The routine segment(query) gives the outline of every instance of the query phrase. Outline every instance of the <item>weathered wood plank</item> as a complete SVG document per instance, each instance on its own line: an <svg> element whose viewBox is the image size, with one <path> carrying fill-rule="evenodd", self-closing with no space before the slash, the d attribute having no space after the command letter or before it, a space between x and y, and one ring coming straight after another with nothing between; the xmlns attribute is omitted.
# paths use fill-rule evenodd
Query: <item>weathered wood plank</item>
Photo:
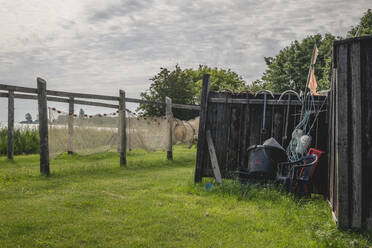
<svg viewBox="0 0 372 248"><path fill-rule="evenodd" d="M349 220L349 200L350 202L349 193L349 154L348 125L348 115L350 112L348 104L348 94L349 90L348 85L348 45L340 45L338 51L337 76L338 76L336 85L337 89L336 94L337 105L336 108L337 118L336 129L337 133L336 135L337 139L336 154L337 176L338 198L338 223L341 228L348 228L350 223Z"/></svg>
<svg viewBox="0 0 372 248"><path fill-rule="evenodd" d="M37 78L38 98L38 102L39 124L39 129L40 151L40 172L44 175L49 176L50 172L49 159L49 155L48 132L48 122L47 105L46 82L43 78Z"/></svg>
<svg viewBox="0 0 372 248"><path fill-rule="evenodd" d="M207 142L208 146L209 153L213 171L217 183L221 184L222 183L222 179L220 169L219 167L217 158L213 142L210 130L207 130L206 135Z"/></svg>
<svg viewBox="0 0 372 248"><path fill-rule="evenodd" d="M360 43L352 43L350 49L350 58L351 80L351 93L352 109L351 113L352 123L351 125L352 129L351 139L352 145L352 176L352 212L351 227L356 228L362 228L362 184L361 180L362 176L362 115L361 107L362 105L361 96L361 79L360 48Z"/></svg>
<svg viewBox="0 0 372 248"><path fill-rule="evenodd" d="M169 134L168 141L167 160L173 160L173 139L172 141L173 134L172 129L173 131L173 121L172 106L172 102L171 98L167 97L166 98L166 116L168 120L169 125L169 129L168 136Z"/></svg>
<svg viewBox="0 0 372 248"><path fill-rule="evenodd" d="M372 124L371 126L372 120L372 38L369 36L369 40L365 39L362 43L361 57L362 56L361 64L363 85L362 92L362 102L363 114L362 118L363 124L362 128L363 134L362 146L363 154L363 179L362 177L364 196L363 194L364 205L363 209L364 213L363 213L365 220L365 226L370 230L372 230L372 184L371 180L372 174Z"/></svg>
<svg viewBox="0 0 372 248"><path fill-rule="evenodd" d="M196 105L192 105L180 104L172 103L172 108L180 109L195 110L200 110L200 106Z"/></svg>
<svg viewBox="0 0 372 248"><path fill-rule="evenodd" d="M81 98L97 99L104 100L115 101L119 98L114 99L114 97L110 96L96 95L90 94L72 93L56 91L47 91L53 93L48 95L55 95L65 97L75 97L79 96ZM112 108L115 106L117 106L113 108L118 108L118 105L104 103L98 102L92 102L81 100L74 100L78 104ZM196 110L200 110L200 106L198 105L176 104L172 103L172 108L179 109ZM138 103L151 104L162 105L166 104L163 102L148 101L140 99L130 98L126 98L127 102ZM37 100L37 95L15 94L15 98L26 99L32 99ZM68 99L66 98L48 97L48 101L64 102L68 103ZM0 97L8 97L7 93L0 92ZM13 88L13 86L5 87L6 88ZM33 92L26 92L29 93L35 93Z"/></svg>
<svg viewBox="0 0 372 248"><path fill-rule="evenodd" d="M114 101L118 101L120 99L116 96L110 96L94 94L80 93L68 92L51 90L47 90L47 95L52 96L66 97L81 98L95 99L104 100Z"/></svg>
<svg viewBox="0 0 372 248"><path fill-rule="evenodd" d="M120 128L119 126L120 132L120 166L126 166L127 164L127 156L126 158L127 152L126 153L127 148L127 144L126 125L126 102L125 91L121 90L119 92L119 108L120 124Z"/></svg>
<svg viewBox="0 0 372 248"><path fill-rule="evenodd" d="M199 128L198 139L197 151L196 166L194 180L196 182L201 182L202 178L203 164L202 164L205 155L204 150L206 142L206 128L208 105L208 100L210 81L210 75L206 73L203 77L202 91L201 98L201 104Z"/></svg>
<svg viewBox="0 0 372 248"><path fill-rule="evenodd" d="M32 93L37 94L37 89L33 88L17 86L8 85L4 84L0 84L0 90L10 91L17 92Z"/></svg>
<svg viewBox="0 0 372 248"><path fill-rule="evenodd" d="M8 144L7 155L8 159L13 159L14 155L14 92L11 90L9 90L8 95Z"/></svg>
<svg viewBox="0 0 372 248"><path fill-rule="evenodd" d="M67 148L68 154L73 154L73 132L74 126L73 128L74 122L74 99L75 98L71 97L69 99L69 108L68 125L68 146Z"/></svg>
<svg viewBox="0 0 372 248"><path fill-rule="evenodd" d="M263 104L264 100L259 98L255 99L248 99L230 98L227 103L231 104L255 104L259 105ZM278 100L272 99L267 99L267 105L287 105L288 100L281 100L279 103ZM210 98L209 102L218 103L224 103L225 101L225 99L221 98ZM301 106L301 102L297 100L292 100L291 103L291 105L296 105ZM317 107L317 105L320 105L324 102L321 100L315 100L314 103Z"/></svg>

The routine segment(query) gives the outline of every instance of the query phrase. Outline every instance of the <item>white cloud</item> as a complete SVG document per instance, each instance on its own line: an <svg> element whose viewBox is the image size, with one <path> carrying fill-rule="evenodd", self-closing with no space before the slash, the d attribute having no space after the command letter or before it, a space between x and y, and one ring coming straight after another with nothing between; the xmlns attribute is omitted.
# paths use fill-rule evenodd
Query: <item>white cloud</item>
<svg viewBox="0 0 372 248"><path fill-rule="evenodd" d="M70 0L28 1L15 0L1 2L0 20L0 82L32 87L36 85L35 77L40 76L46 79L50 89L118 95L118 88L125 89L129 97L136 97L150 85L149 78L157 73L160 67L172 67L178 63L182 67L196 67L200 64L229 68L243 76L246 81L250 82L260 77L265 69L263 56L274 56L294 39L301 39L310 34L330 32L337 35L344 35L351 26L357 24L364 11L372 7L370 0L330 0L326 1L273 0L262 1L240 0L230 1L204 0L200 1L162 0L146 0L142 1L126 0L110 0L106 1L90 0L80 1ZM17 119L23 119L25 111L36 113L36 105L22 104L17 107ZM0 99L1 108L6 110L6 100ZM0 120L6 120L6 112L0 111ZM61 104L61 108L68 107Z"/></svg>

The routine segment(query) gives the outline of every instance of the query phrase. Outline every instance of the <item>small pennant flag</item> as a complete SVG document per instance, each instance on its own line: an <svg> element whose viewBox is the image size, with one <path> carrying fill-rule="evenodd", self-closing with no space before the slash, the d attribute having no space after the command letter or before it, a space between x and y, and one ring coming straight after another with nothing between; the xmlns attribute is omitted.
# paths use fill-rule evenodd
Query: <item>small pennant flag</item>
<svg viewBox="0 0 372 248"><path fill-rule="evenodd" d="M312 95L318 95L317 90L317 82L315 77L314 68L312 68L311 71L310 79L309 81L308 88L309 88Z"/></svg>
<svg viewBox="0 0 372 248"><path fill-rule="evenodd" d="M317 87L317 82L315 77L314 66L315 65L318 54L318 49L315 43L314 47L311 64L310 67L311 67L310 76L308 83L308 88L309 88L312 95L318 95L317 91L316 93Z"/></svg>

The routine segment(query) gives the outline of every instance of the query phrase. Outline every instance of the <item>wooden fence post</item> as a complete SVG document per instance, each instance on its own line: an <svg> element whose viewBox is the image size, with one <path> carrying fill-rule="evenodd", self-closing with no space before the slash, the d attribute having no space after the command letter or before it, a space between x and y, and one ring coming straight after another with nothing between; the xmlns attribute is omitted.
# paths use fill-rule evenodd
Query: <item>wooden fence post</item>
<svg viewBox="0 0 372 248"><path fill-rule="evenodd" d="M206 154L204 150L206 143L206 129L207 117L208 109L207 111L208 105L209 88L210 80L210 75L208 74L204 74L203 77L202 91L200 105L200 113L199 130L198 137L197 152L196 165L194 181L197 182L201 182L202 178L203 166L204 156L206 156Z"/></svg>
<svg viewBox="0 0 372 248"><path fill-rule="evenodd" d="M14 153L14 91L9 90L8 93L8 149L7 153L8 159L13 159Z"/></svg>
<svg viewBox="0 0 372 248"><path fill-rule="evenodd" d="M38 100L39 125L40 152L40 170L41 174L47 175L48 177L50 173L49 158L48 135L48 124L47 105L46 82L45 80L41 78L37 78Z"/></svg>
<svg viewBox="0 0 372 248"><path fill-rule="evenodd" d="M126 146L127 142L126 131L126 106L125 91L121 90L119 92L120 96L119 101L119 115L120 121L119 119L120 125L119 130L120 138L120 166L126 166L127 162L126 157Z"/></svg>
<svg viewBox="0 0 372 248"><path fill-rule="evenodd" d="M166 116L168 120L169 124L169 137L168 142L167 159L169 160L173 160L173 149L172 151L173 145L173 121L172 106L172 102L171 98L167 97L166 98Z"/></svg>
<svg viewBox="0 0 372 248"><path fill-rule="evenodd" d="M74 116L74 97L69 97L69 108L68 125L68 154L73 154L73 134Z"/></svg>

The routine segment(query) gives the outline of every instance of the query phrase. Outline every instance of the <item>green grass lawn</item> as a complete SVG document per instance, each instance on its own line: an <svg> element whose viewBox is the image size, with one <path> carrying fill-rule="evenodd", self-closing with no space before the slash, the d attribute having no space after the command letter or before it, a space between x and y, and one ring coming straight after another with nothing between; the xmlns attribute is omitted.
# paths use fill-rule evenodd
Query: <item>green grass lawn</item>
<svg viewBox="0 0 372 248"><path fill-rule="evenodd" d="M119 154L109 153L89 156L63 155L51 161L51 175L48 179L39 175L39 163L37 155L17 156L14 162L7 161L5 157L0 157L0 247L361 247L372 246L368 232L360 234L339 231L332 220L330 208L325 200L320 197L309 200L295 200L290 195L280 192L269 186L264 187L242 186L233 181L225 181L224 186L215 187L207 192L203 186L207 180L200 185L193 185L193 175L195 160L195 149L190 150L183 146L175 146L174 162L167 161L165 152L146 153L139 151L128 153L128 168L119 167Z"/></svg>

